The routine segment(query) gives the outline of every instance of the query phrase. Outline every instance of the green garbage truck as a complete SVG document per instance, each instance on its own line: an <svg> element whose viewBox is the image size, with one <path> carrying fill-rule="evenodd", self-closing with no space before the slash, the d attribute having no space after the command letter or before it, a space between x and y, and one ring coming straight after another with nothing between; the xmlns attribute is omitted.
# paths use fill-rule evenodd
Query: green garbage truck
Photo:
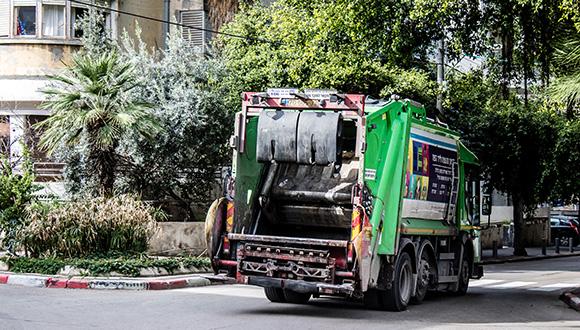
<svg viewBox="0 0 580 330"><path fill-rule="evenodd" d="M242 93L242 110L236 114L234 132L230 141L233 152L232 170L224 182L224 196L212 204L206 218L206 235L209 255L215 272L227 273L241 283L263 287L268 300L281 303L307 303L313 296L339 296L360 300L369 308L398 311L405 310L410 303L421 303L429 291L445 291L460 295L466 294L470 279L483 277L480 242L480 179L478 158L461 142L458 134L437 120L429 119L422 104L394 96L387 100L376 100L357 94L341 94L331 90L300 90L289 88Z"/></svg>

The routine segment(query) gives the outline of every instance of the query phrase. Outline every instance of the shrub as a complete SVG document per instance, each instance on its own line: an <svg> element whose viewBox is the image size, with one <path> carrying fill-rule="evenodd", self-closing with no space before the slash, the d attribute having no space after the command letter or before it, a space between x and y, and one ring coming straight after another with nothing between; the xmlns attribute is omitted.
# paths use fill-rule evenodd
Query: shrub
<svg viewBox="0 0 580 330"><path fill-rule="evenodd" d="M140 272L143 268L148 268L165 269L168 273L172 274L181 267L209 268L210 263L208 258L200 257L186 257L154 258L143 255L101 255L91 256L84 258L57 258L53 257L41 258L11 257L0 257L0 261L6 263L9 267L9 271L20 273L35 273L55 275L64 267L68 265L84 270L87 275L94 276L105 275L114 272L128 276L139 276Z"/></svg>
<svg viewBox="0 0 580 330"><path fill-rule="evenodd" d="M14 254L17 243L17 237L20 231L25 225L25 217L24 212L25 208L34 198L33 194L38 188L34 183L34 176L32 164L29 157L28 149L24 147L23 158L13 161L0 154L0 248L5 247Z"/></svg>
<svg viewBox="0 0 580 330"><path fill-rule="evenodd" d="M27 251L33 256L48 255L69 257L75 257L114 252L142 252L146 250L149 239L156 229L156 218L159 213L156 209L142 202L130 195L120 195L112 198L100 197L80 200L64 203L40 204L33 204L28 209L28 223L22 232L21 241Z"/></svg>

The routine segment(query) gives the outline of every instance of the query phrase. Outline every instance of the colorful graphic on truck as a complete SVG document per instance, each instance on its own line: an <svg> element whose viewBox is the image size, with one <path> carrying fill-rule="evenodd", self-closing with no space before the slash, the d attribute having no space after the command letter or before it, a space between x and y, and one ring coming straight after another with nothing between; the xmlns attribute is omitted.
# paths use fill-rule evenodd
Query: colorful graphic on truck
<svg viewBox="0 0 580 330"><path fill-rule="evenodd" d="M457 150L451 139L444 139L452 141L444 141L441 137L414 129L413 128L409 142L408 159L406 175L405 192L404 198L418 200L442 203L448 203L453 174L453 162L457 161Z"/></svg>

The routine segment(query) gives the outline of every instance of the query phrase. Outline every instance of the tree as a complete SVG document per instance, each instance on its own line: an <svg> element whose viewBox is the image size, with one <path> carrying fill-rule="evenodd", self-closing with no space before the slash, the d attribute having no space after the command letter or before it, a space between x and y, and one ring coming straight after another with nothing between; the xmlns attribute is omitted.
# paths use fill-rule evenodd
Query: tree
<svg viewBox="0 0 580 330"><path fill-rule="evenodd" d="M495 83L493 79L487 78L479 71L467 75L451 78L446 103L448 109L446 113L451 127L461 132L468 145L479 157L484 175L489 179L493 188L506 193L511 197L513 203L514 239L514 255L526 255L523 231L526 217L532 215L538 204L549 201L555 182L555 176L553 171L561 119L556 112L537 102L530 103L526 106L519 98L512 94L509 100L502 100L501 86Z"/></svg>
<svg viewBox="0 0 580 330"><path fill-rule="evenodd" d="M189 219L195 219L196 206L208 206L211 191L216 189L216 173L228 163L229 153L227 141L233 127L233 114L239 107L239 100L235 99L232 104L226 104L228 92L220 84L226 77L225 68L219 59L206 58L194 49L189 48L179 34L172 34L169 39L167 49L161 52L149 52L141 41L133 43L126 35L123 39L123 60L141 69L140 79L144 82L131 92L135 98L152 105L153 115L162 129L153 141L137 136L127 139L123 145L126 154L131 156L123 159L123 177L124 189L141 193L144 198L159 199L169 199L177 201L182 209L186 211Z"/></svg>
<svg viewBox="0 0 580 330"><path fill-rule="evenodd" d="M563 105L565 121L561 129L554 160L554 167L556 186L554 193L554 199L569 203L580 202L580 174L576 167L580 160L580 119L579 115L580 101L580 33L572 31L561 43L555 52L556 70L557 77L546 92L553 100Z"/></svg>
<svg viewBox="0 0 580 330"><path fill-rule="evenodd" d="M558 137L558 118L555 114L533 107L527 107L518 101L504 101L490 100L478 126L481 131L481 146L478 150L478 154L482 161L483 171L488 174L494 187L509 194L513 203L514 239L514 255L526 255L524 236L524 215L531 215L539 203L548 201L552 187L545 173L551 168L554 150Z"/></svg>
<svg viewBox="0 0 580 330"><path fill-rule="evenodd" d="M580 120L576 119L565 122L559 133L559 138L556 146L554 164L555 164L556 180L553 198L566 203L580 203L580 171L578 171L578 165L580 162Z"/></svg>
<svg viewBox="0 0 580 330"><path fill-rule="evenodd" d="M152 138L158 130L158 125L149 112L150 104L133 100L130 92L137 87L137 73L132 65L121 60L115 51L94 56L86 53L78 53L73 56L72 64L61 74L49 77L56 84L44 91L48 99L42 104L43 108L51 111L51 116L37 125L45 130L41 138L40 144L50 155L63 146L71 148L81 144L87 162L91 165L86 167L86 175L96 178L98 192L107 196L112 196L115 180L115 172L118 161L117 149L122 139L130 134L136 134L144 138Z"/></svg>

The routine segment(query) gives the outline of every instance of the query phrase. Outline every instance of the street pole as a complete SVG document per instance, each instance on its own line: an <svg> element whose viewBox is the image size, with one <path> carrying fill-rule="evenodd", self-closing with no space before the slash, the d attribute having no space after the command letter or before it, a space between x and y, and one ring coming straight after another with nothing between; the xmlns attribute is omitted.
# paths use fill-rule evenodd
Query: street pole
<svg viewBox="0 0 580 330"><path fill-rule="evenodd" d="M437 96L436 107L438 111L441 116L443 115L443 109L442 105L443 97L443 87L445 76L444 68L445 54L444 46L445 48L443 36L439 42L438 50L437 73L437 82L440 89Z"/></svg>

